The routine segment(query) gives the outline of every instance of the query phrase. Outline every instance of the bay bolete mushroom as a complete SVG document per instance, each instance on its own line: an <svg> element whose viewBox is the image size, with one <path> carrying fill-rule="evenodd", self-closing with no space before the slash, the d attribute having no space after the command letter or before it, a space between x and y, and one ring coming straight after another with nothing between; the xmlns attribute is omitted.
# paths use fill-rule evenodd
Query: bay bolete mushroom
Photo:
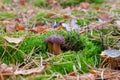
<svg viewBox="0 0 120 80"><path fill-rule="evenodd" d="M60 45L65 44L65 40L63 36L61 35L56 34L52 35L49 37L44 39L46 40L43 41L48 42L48 46L50 53L52 53L56 54L56 55L61 53L61 49Z"/></svg>
<svg viewBox="0 0 120 80"><path fill-rule="evenodd" d="M119 67L120 63L120 51L115 49L111 49L109 50L104 50L101 55L101 59L104 61L103 65L104 64L108 63L108 67L110 67L114 69L119 68L120 66Z"/></svg>

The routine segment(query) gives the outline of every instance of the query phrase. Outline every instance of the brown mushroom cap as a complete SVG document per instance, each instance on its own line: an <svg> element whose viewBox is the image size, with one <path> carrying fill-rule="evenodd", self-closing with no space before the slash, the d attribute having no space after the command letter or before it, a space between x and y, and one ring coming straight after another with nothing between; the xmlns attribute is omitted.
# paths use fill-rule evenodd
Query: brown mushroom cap
<svg viewBox="0 0 120 80"><path fill-rule="evenodd" d="M48 42L59 44L65 44L65 40L63 36L61 35L55 34L53 35L49 36L51 37L45 38L45 40L43 41Z"/></svg>

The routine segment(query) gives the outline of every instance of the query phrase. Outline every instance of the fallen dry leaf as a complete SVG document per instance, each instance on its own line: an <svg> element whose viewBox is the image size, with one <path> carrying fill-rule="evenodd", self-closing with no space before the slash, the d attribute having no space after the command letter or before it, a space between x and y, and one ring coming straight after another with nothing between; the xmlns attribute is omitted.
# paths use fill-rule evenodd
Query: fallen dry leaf
<svg viewBox="0 0 120 80"><path fill-rule="evenodd" d="M23 6L26 4L26 0L12 0L12 2L17 3L18 3Z"/></svg>
<svg viewBox="0 0 120 80"><path fill-rule="evenodd" d="M64 14L71 13L72 9L71 7L68 7L64 9L59 10Z"/></svg>
<svg viewBox="0 0 120 80"><path fill-rule="evenodd" d="M10 43L14 43L18 44L19 43L25 39L25 36L22 36L18 38L13 38L6 36L4 37L2 37Z"/></svg>
<svg viewBox="0 0 120 80"><path fill-rule="evenodd" d="M59 5L59 2L55 0L48 0L49 5Z"/></svg>
<svg viewBox="0 0 120 80"><path fill-rule="evenodd" d="M0 21L0 25L7 24L14 24L14 22L6 21Z"/></svg>
<svg viewBox="0 0 120 80"><path fill-rule="evenodd" d="M41 67L29 69L27 70L17 70L13 73L16 75L26 75L34 73L40 73L44 71L45 70L45 66L41 66Z"/></svg>
<svg viewBox="0 0 120 80"><path fill-rule="evenodd" d="M99 80L120 80L120 70L114 70L107 68L100 68L96 70L90 70L89 72L94 75L95 75L96 79Z"/></svg>
<svg viewBox="0 0 120 80"><path fill-rule="evenodd" d="M83 9L88 9L90 6L91 5L87 2L81 2L80 4L80 8Z"/></svg>
<svg viewBox="0 0 120 80"><path fill-rule="evenodd" d="M29 10L26 12L26 16L30 18L34 16L35 10Z"/></svg>
<svg viewBox="0 0 120 80"><path fill-rule="evenodd" d="M3 21L1 22L0 23L1 24L5 24L6 26L6 32L8 33L12 33L18 31L25 30L25 27L17 22L15 21Z"/></svg>
<svg viewBox="0 0 120 80"><path fill-rule="evenodd" d="M75 72L71 72L67 75L72 76L76 76L78 74Z"/></svg>
<svg viewBox="0 0 120 80"><path fill-rule="evenodd" d="M60 17L60 14L52 13L48 13L48 18L53 17L55 18Z"/></svg>
<svg viewBox="0 0 120 80"><path fill-rule="evenodd" d="M17 31L25 30L25 27L23 25L16 23L15 30L16 28L16 32Z"/></svg>
<svg viewBox="0 0 120 80"><path fill-rule="evenodd" d="M95 76L93 74L89 73L87 74L80 75L74 76L67 76L69 75L64 76L65 80L95 80Z"/></svg>
<svg viewBox="0 0 120 80"><path fill-rule="evenodd" d="M70 20L75 19L76 19L76 17L72 15L65 14L61 16L66 19L72 19Z"/></svg>
<svg viewBox="0 0 120 80"><path fill-rule="evenodd" d="M27 5L26 4L26 0L20 0L20 4L23 6Z"/></svg>
<svg viewBox="0 0 120 80"><path fill-rule="evenodd" d="M107 14L102 14L98 16L99 22L106 22L110 20L110 16Z"/></svg>
<svg viewBox="0 0 120 80"><path fill-rule="evenodd" d="M18 0L12 0L12 2L16 3L20 1Z"/></svg>
<svg viewBox="0 0 120 80"><path fill-rule="evenodd" d="M30 31L36 33L42 33L47 32L47 29L45 27L41 26L37 26L37 27L31 29Z"/></svg>
<svg viewBox="0 0 120 80"><path fill-rule="evenodd" d="M6 32L8 33L12 33L16 31L15 27L16 29L16 25L13 21L13 23L9 24L6 25Z"/></svg>
<svg viewBox="0 0 120 80"><path fill-rule="evenodd" d="M64 29L66 28L64 26L60 26L55 29L59 30Z"/></svg>
<svg viewBox="0 0 120 80"><path fill-rule="evenodd" d="M9 76L13 74L13 68L8 66L9 65L7 65L3 63L3 64L0 65L0 80L6 80Z"/></svg>
<svg viewBox="0 0 120 80"><path fill-rule="evenodd" d="M0 3L0 9L4 7L3 4Z"/></svg>

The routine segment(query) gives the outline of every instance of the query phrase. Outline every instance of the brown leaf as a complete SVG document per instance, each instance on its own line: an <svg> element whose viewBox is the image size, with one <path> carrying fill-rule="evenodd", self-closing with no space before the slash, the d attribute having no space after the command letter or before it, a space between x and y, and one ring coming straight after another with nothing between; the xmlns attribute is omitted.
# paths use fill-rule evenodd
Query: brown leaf
<svg viewBox="0 0 120 80"><path fill-rule="evenodd" d="M80 80L95 80L95 76L93 74L87 73L89 74L84 74L80 76Z"/></svg>
<svg viewBox="0 0 120 80"><path fill-rule="evenodd" d="M16 23L15 30L18 31L25 30L25 27L23 25Z"/></svg>
<svg viewBox="0 0 120 80"><path fill-rule="evenodd" d="M78 74L75 72L71 72L67 75L72 76L76 76Z"/></svg>
<svg viewBox="0 0 120 80"><path fill-rule="evenodd" d="M26 0L20 0L20 4L23 6L25 6L26 2Z"/></svg>
<svg viewBox="0 0 120 80"><path fill-rule="evenodd" d="M27 17L33 17L33 16L35 12L35 10L28 10L26 14Z"/></svg>
<svg viewBox="0 0 120 80"><path fill-rule="evenodd" d="M109 80L120 80L120 76L119 76L120 74L120 70L115 70L108 68L101 68L94 70L90 70L90 73L94 75L95 75L96 79L102 80L100 79Z"/></svg>
<svg viewBox="0 0 120 80"><path fill-rule="evenodd" d="M47 29L45 27L41 26L37 26L37 27L31 29L30 31L36 33L42 33L47 32Z"/></svg>
<svg viewBox="0 0 120 80"><path fill-rule="evenodd" d="M14 21L9 22L11 21L2 21L4 22L0 22L0 24L6 24L6 32L8 33L12 33L18 31L25 30L25 27L22 25Z"/></svg>
<svg viewBox="0 0 120 80"><path fill-rule="evenodd" d="M80 8L83 9L89 9L90 5L88 2L81 2L80 4Z"/></svg>
<svg viewBox="0 0 120 80"><path fill-rule="evenodd" d="M72 15L64 14L62 17L66 19L72 19L70 20L75 19L76 19L76 17Z"/></svg>
<svg viewBox="0 0 120 80"><path fill-rule="evenodd" d="M6 24L10 24L10 25L14 24L14 22L6 21L0 21L0 25Z"/></svg>
<svg viewBox="0 0 120 80"><path fill-rule="evenodd" d="M16 31L15 27L16 29L16 23L14 22L9 22L9 24L6 24L6 32L8 33L12 33Z"/></svg>
<svg viewBox="0 0 120 80"><path fill-rule="evenodd" d="M59 30L64 29L66 28L63 26L59 26L59 27L55 29Z"/></svg>
<svg viewBox="0 0 120 80"><path fill-rule="evenodd" d="M64 76L65 80L95 80L95 76L92 74L88 73L88 74L79 75L75 76L67 76L69 75Z"/></svg>
<svg viewBox="0 0 120 80"><path fill-rule="evenodd" d="M3 4L0 3L0 9L4 8Z"/></svg>
<svg viewBox="0 0 120 80"><path fill-rule="evenodd" d="M12 2L17 3L18 3L23 6L25 6L26 2L26 0L12 0Z"/></svg>
<svg viewBox="0 0 120 80"><path fill-rule="evenodd" d="M41 67L29 69L27 70L21 70L17 71L17 70L13 73L16 75L26 75L34 73L40 73L44 71L45 70L45 66L41 66Z"/></svg>
<svg viewBox="0 0 120 80"><path fill-rule="evenodd" d="M55 0L48 0L49 5L59 5L59 2Z"/></svg>
<svg viewBox="0 0 120 80"><path fill-rule="evenodd" d="M98 16L99 19L104 22L105 21L109 21L110 20L110 16L107 14L102 14Z"/></svg>
<svg viewBox="0 0 120 80"><path fill-rule="evenodd" d="M48 18L53 17L55 18L60 16L60 14L52 13L48 13Z"/></svg>
<svg viewBox="0 0 120 80"><path fill-rule="evenodd" d="M71 13L72 9L71 7L68 7L64 9L59 10L64 14L69 13Z"/></svg>
<svg viewBox="0 0 120 80"><path fill-rule="evenodd" d="M19 0L12 0L13 3L15 3L19 2Z"/></svg>
<svg viewBox="0 0 120 80"><path fill-rule="evenodd" d="M2 37L10 43L14 43L18 44L19 43L25 39L25 36L22 36L18 38L11 38L7 36L4 36L6 37Z"/></svg>
<svg viewBox="0 0 120 80"><path fill-rule="evenodd" d="M0 75L0 80L6 80L9 76L13 74L13 68L8 66L9 65L7 65L3 63L3 64L0 65L0 71L1 77Z"/></svg>

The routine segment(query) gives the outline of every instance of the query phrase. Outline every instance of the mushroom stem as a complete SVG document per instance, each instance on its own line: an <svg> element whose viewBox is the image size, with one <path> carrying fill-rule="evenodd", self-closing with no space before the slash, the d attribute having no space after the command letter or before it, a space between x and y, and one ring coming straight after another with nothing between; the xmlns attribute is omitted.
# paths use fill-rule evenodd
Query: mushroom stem
<svg viewBox="0 0 120 80"><path fill-rule="evenodd" d="M58 44L54 43L53 46L54 54L58 55L59 53L60 55L61 51L60 44Z"/></svg>
<svg viewBox="0 0 120 80"><path fill-rule="evenodd" d="M54 52L53 47L53 43L49 42L48 43L49 52L52 53Z"/></svg>

